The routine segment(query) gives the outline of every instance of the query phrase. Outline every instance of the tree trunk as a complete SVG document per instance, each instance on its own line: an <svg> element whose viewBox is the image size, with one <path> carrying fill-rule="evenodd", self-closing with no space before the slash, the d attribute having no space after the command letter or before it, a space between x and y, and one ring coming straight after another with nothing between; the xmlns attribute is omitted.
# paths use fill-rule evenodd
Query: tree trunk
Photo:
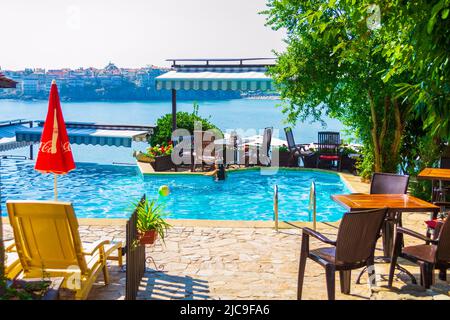
<svg viewBox="0 0 450 320"><path fill-rule="evenodd" d="M371 90L369 89L368 93L371 111L372 121L372 127L371 132L372 140L374 148L373 153L374 151L374 171L377 172L381 172L382 168L382 162L381 143L383 143L379 140L378 133L378 123L376 111L376 107L373 95Z"/></svg>
<svg viewBox="0 0 450 320"><path fill-rule="evenodd" d="M397 157L398 153L399 153L401 141L404 129L404 126L402 122L402 118L400 110L400 107L397 99L394 99L394 112L395 126L394 137L393 142L391 148L392 155Z"/></svg>

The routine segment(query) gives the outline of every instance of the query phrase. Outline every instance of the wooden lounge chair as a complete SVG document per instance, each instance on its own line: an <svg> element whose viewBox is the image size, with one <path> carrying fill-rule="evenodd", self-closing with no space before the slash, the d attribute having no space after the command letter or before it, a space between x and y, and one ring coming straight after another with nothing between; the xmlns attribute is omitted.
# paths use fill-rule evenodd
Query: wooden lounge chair
<svg viewBox="0 0 450 320"><path fill-rule="evenodd" d="M197 140L201 142L194 146L193 152L193 156L194 162L192 167L194 172L197 165L201 166L202 173L205 169L205 165L210 168L214 168L215 163L216 159L216 150L214 142L215 141L215 137L213 133L209 131L194 131L194 141Z"/></svg>
<svg viewBox="0 0 450 320"><path fill-rule="evenodd" d="M434 269L440 270L440 279L446 281L446 271L450 266L450 219L446 219L440 229L439 235L434 239L426 237L414 231L401 227L397 227L397 233L393 256L392 258L388 284L391 288L393 282L394 272L398 257L401 257L417 264L420 266L421 274L421 283L427 290L434 283ZM402 248L403 239L403 235L408 235L418 239L423 240L425 244L409 246Z"/></svg>
<svg viewBox="0 0 450 320"><path fill-rule="evenodd" d="M6 242L5 243L5 264L4 269L5 275L7 279L15 279L22 271L22 266L21 266L19 258L17 254L14 241L8 241Z"/></svg>
<svg viewBox="0 0 450 320"><path fill-rule="evenodd" d="M24 278L61 277L65 277L63 287L75 291L75 299L86 299L89 292L99 273L103 271L105 284L109 284L109 278L106 260L117 260L120 267L122 263L122 243L112 243L107 240L100 240L93 243L82 243L78 231L78 223L71 203L48 201L6 201L10 223L13 229L17 251L23 270ZM112 256L113 251L117 251L117 257Z"/></svg>
<svg viewBox="0 0 450 320"><path fill-rule="evenodd" d="M289 163L297 164L293 166L298 166L298 157L299 158L303 159L302 160L304 164L306 162L304 160L306 156L311 156L312 152L307 151L304 145L298 144L296 144L294 138L292 130L293 129L289 127L285 127L287 128L284 128L285 133L289 151L290 152L289 159Z"/></svg>
<svg viewBox="0 0 450 320"><path fill-rule="evenodd" d="M271 141L273 132L273 128L271 127L267 127L264 129L262 146L257 149L258 151L258 165L267 166L271 166L271 158L270 154L271 148Z"/></svg>
<svg viewBox="0 0 450 320"><path fill-rule="evenodd" d="M324 131L322 132L318 132L318 136L317 151L318 155L317 158L316 167L319 168L321 162L326 162L331 164L336 163L336 167L338 171L341 171L341 158L342 156L340 152L341 141L340 140L340 132L335 132Z"/></svg>
<svg viewBox="0 0 450 320"><path fill-rule="evenodd" d="M328 299L335 300L335 272L339 270L341 286L341 293L350 294L351 270L373 265L374 261L374 252L377 240L379 237L381 227L387 212L387 208L379 209L355 212L349 212L344 215L340 224L336 241L332 241L322 234L311 229L307 228L303 228L298 278L298 299L300 300L302 296L302 291L306 261L308 257L325 268L326 276ZM330 246L323 247L313 250L309 250L310 237L313 237Z"/></svg>
<svg viewBox="0 0 450 320"><path fill-rule="evenodd" d="M273 127L265 127L263 135L263 140L261 145L255 146L244 145L244 150L240 154L239 164L245 164L246 167L251 165L266 166L271 166L271 158L270 154L271 148L271 142L273 131Z"/></svg>

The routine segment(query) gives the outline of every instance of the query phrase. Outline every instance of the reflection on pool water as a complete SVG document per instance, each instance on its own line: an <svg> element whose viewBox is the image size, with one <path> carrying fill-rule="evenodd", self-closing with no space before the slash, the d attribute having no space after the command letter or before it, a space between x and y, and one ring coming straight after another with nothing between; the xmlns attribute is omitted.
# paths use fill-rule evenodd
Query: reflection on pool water
<svg viewBox="0 0 450 320"><path fill-rule="evenodd" d="M171 192L169 196L159 200L165 203L170 218L177 219L247 220L273 220L273 185L279 185L279 220L294 221L308 221L309 190L312 181L316 181L317 197L317 221L335 221L341 218L344 210L330 199L330 194L348 193L348 190L337 174L316 171L298 170L280 170L274 175L261 175L259 170L249 170L229 173L225 181L215 182L211 177L203 176L174 175L166 176L157 175L142 177L136 166L120 166L77 163L77 169L67 175L58 177L59 200L73 202L78 218L127 218L131 213L132 203L138 201L145 192L149 198L157 197L160 185L169 185ZM5 200L22 199L20 200L44 200L53 198L53 175L43 175L35 171L31 161L2 159L0 171L2 214L6 216Z"/></svg>

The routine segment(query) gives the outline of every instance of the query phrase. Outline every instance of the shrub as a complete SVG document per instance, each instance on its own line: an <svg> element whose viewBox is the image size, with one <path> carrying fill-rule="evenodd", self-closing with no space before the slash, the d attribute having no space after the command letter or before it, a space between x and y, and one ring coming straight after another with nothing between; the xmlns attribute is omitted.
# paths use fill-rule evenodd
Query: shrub
<svg viewBox="0 0 450 320"><path fill-rule="evenodd" d="M211 123L209 119L198 116L198 105L194 104L194 109L192 113L184 112L177 112L177 128L187 129L192 135L194 131L194 122L202 122L202 130L219 129ZM158 119L156 125L154 132L149 141L152 146L161 145L168 143L172 138L172 114L166 114Z"/></svg>

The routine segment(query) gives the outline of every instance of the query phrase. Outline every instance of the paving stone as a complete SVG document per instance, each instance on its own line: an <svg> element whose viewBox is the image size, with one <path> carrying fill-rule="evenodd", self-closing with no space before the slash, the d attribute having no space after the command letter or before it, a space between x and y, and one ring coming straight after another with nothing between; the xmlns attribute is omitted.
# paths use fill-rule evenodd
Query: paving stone
<svg viewBox="0 0 450 320"><path fill-rule="evenodd" d="M141 291L137 294L140 299L296 299L297 291L297 278L301 239L301 230L297 228L281 229L279 233L269 228L220 228L198 227L174 227L169 230L165 245L160 242L146 248L147 256L152 256L158 265L164 265L164 272L146 273L141 282ZM410 284L408 278L401 274L395 275L393 288L387 288L387 274L389 270L389 263L377 263L375 267L379 278L377 287L370 291L367 284L367 278L364 274L361 285L354 284L360 270L352 271L351 295L340 294L338 274L336 278L336 299L402 300L406 299L435 300L450 300L450 283L439 280L436 273L436 282L428 291L419 286ZM103 277L99 276L90 294L88 299L124 299L125 291L125 273L120 271L115 262L111 262L111 285L104 286ZM327 299L325 275L323 268L312 261L307 261L302 299ZM125 240L125 228L121 226L83 226L79 228L83 241L94 241L103 238ZM403 217L404 226L424 233L423 214L405 213ZM339 223L319 224L317 230L335 239ZM401 259L399 263L418 277L420 268ZM12 237L10 225L4 224L4 238ZM324 245L313 238L310 246L312 250ZM412 238L407 238L407 246L421 243ZM381 255L381 240L377 245L377 255ZM155 267L149 264L149 268Z"/></svg>

